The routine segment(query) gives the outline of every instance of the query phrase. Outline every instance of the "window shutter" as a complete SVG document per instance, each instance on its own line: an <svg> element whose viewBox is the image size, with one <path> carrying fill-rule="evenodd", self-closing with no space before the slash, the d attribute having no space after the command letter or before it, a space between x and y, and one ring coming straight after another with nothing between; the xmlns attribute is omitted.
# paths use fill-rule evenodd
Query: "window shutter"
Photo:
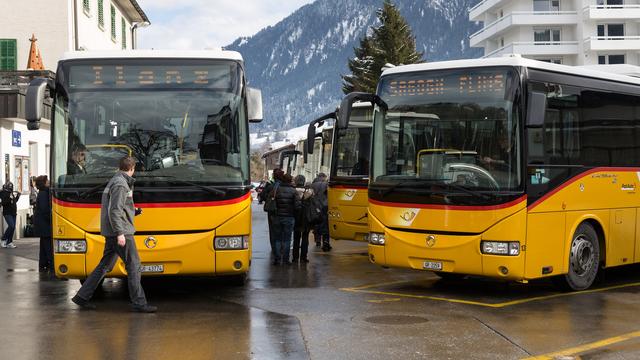
<svg viewBox="0 0 640 360"><path fill-rule="evenodd" d="M17 39L0 39L0 70L17 70Z"/></svg>
<svg viewBox="0 0 640 360"><path fill-rule="evenodd" d="M124 18L121 19L122 37L122 49L126 49L127 48L126 33L126 22Z"/></svg>
<svg viewBox="0 0 640 360"><path fill-rule="evenodd" d="M111 11L111 35L112 39L115 39L116 37L116 13L115 8L112 4L110 9Z"/></svg>
<svg viewBox="0 0 640 360"><path fill-rule="evenodd" d="M103 0L98 0L98 23L101 28L104 28L104 17L103 4Z"/></svg>

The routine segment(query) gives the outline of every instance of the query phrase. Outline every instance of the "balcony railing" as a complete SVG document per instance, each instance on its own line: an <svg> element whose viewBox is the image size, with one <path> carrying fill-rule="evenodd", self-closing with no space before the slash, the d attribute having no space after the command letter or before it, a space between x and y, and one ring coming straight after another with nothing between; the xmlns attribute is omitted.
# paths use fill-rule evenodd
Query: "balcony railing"
<svg viewBox="0 0 640 360"><path fill-rule="evenodd" d="M586 18L597 19L634 19L640 17L640 4L626 4L624 5L592 5L586 6L583 10Z"/></svg>
<svg viewBox="0 0 640 360"><path fill-rule="evenodd" d="M640 50L640 36L593 36L585 38L584 42L584 46L586 50L591 50L598 51L596 50L613 51Z"/></svg>
<svg viewBox="0 0 640 360"><path fill-rule="evenodd" d="M516 11L485 25L486 26L470 36L470 42L473 43L478 38L489 33L503 30L512 25L540 25L577 23L577 11L532 11L528 12L524 11Z"/></svg>
<svg viewBox="0 0 640 360"><path fill-rule="evenodd" d="M535 41L533 42L513 42L497 49L485 55L484 58L492 57L503 54L509 54L536 55L540 56L545 55L564 55L577 54L579 41Z"/></svg>

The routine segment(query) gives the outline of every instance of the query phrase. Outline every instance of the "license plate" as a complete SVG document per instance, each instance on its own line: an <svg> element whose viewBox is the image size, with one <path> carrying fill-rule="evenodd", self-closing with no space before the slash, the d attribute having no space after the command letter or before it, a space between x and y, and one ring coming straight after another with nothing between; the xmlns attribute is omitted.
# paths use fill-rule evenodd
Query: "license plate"
<svg viewBox="0 0 640 360"><path fill-rule="evenodd" d="M160 273L164 272L164 266L160 264L158 265L142 265L142 269L141 272L146 273Z"/></svg>
<svg viewBox="0 0 640 360"><path fill-rule="evenodd" d="M442 262L430 261L425 261L423 264L423 268L427 270L435 270L439 271L442 270Z"/></svg>

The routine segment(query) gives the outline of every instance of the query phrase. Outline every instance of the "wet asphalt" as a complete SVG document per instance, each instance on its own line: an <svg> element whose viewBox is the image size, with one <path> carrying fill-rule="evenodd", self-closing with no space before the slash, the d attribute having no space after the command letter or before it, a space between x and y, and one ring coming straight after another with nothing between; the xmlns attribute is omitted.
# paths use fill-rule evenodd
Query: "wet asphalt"
<svg viewBox="0 0 640 360"><path fill-rule="evenodd" d="M312 246L309 265L271 266L265 213L255 203L253 215L253 260L249 279L243 287L223 279L197 278L146 278L143 283L149 302L160 307L157 314L129 313L126 281L107 280L92 301L99 307L96 311L81 311L69 300L81 285L76 280L64 281L52 279L37 272L37 243L36 239L17 240L18 249L0 249L0 359L492 359L518 359L547 354L556 359L640 359L640 266L610 270L593 291L580 293L562 292L546 281L525 285L474 279L444 282L431 273L381 268L368 262L366 244L355 242L333 242L334 250L326 254Z"/></svg>

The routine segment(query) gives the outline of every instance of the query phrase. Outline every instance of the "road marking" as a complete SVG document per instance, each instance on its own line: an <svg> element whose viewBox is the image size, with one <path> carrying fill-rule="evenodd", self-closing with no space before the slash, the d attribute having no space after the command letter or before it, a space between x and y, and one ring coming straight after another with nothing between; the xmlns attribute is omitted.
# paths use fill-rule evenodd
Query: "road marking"
<svg viewBox="0 0 640 360"><path fill-rule="evenodd" d="M373 294L398 297L402 297L440 301L487 307L496 308L502 308L531 302L578 295L584 294L601 292L629 287L640 286L640 282L617 285L601 288L573 292L552 294L550 295L538 296L499 303L490 303L468 300L459 299L428 295L422 295L373 290L369 289L385 286L413 282L411 281L397 281L377 284L371 284L359 287L347 288L341 288L340 290L349 292Z"/></svg>
<svg viewBox="0 0 640 360"><path fill-rule="evenodd" d="M565 356L569 356L579 354L584 352L601 348L618 343L626 341L632 339L640 337L640 331L633 332L614 337L609 338L582 345L551 353L526 358L523 360L537 360L554 359Z"/></svg>
<svg viewBox="0 0 640 360"><path fill-rule="evenodd" d="M375 300L373 299L367 300L367 302L372 303L376 303L378 304L390 302L397 302L402 300L399 298L387 298L385 299L381 299Z"/></svg>

